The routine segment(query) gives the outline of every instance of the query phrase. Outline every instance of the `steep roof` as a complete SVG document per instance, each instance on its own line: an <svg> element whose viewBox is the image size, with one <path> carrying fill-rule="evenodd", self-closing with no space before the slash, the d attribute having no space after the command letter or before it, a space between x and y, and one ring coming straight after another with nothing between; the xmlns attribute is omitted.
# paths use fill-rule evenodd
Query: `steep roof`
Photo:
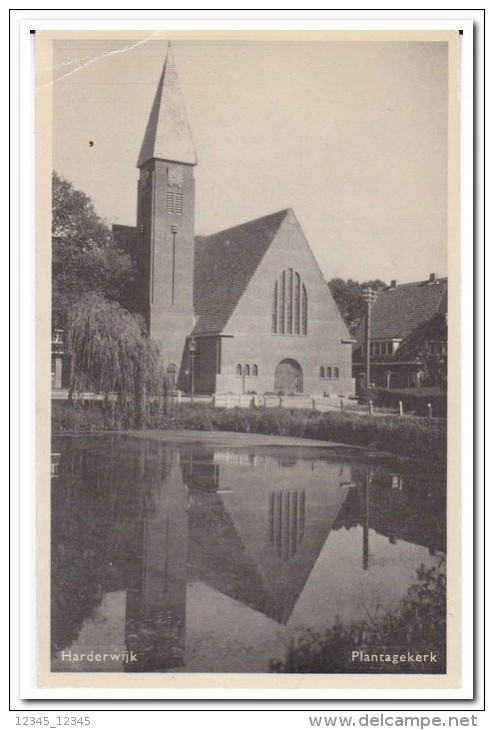
<svg viewBox="0 0 494 730"><path fill-rule="evenodd" d="M241 296L242 296L289 211L288 209L243 224L206 237L198 235L195 240L194 285L194 307L198 319L192 334L218 334L224 330Z"/></svg>
<svg viewBox="0 0 494 730"><path fill-rule="evenodd" d="M137 165L139 167L151 159L159 159L195 165L197 161L192 137L181 92L173 56L169 48L162 72L143 141Z"/></svg>
<svg viewBox="0 0 494 730"><path fill-rule="evenodd" d="M447 310L447 278L440 278L432 282L428 281L415 282L387 288L379 292L377 300L372 306L371 321L371 340L383 340L392 338L405 340L439 314L445 314ZM358 330L356 339L359 347L363 342L365 334L365 321L363 321Z"/></svg>

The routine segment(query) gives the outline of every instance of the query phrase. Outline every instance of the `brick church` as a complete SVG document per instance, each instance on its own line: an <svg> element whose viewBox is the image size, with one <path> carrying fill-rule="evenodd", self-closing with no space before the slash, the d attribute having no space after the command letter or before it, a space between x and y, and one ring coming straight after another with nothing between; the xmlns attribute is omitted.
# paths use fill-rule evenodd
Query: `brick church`
<svg viewBox="0 0 494 730"><path fill-rule="evenodd" d="M113 229L116 242L131 254L137 265L138 275L134 291L129 294L129 308L144 315L150 335L160 342L168 379L185 392L193 388L196 393L269 393L327 395L347 395L354 392L354 381L351 376L352 342L317 263L293 211L286 209L208 236L196 236L194 224L195 202L194 168L197 160L172 54L168 49L137 164L140 171L136 227L115 225Z"/></svg>

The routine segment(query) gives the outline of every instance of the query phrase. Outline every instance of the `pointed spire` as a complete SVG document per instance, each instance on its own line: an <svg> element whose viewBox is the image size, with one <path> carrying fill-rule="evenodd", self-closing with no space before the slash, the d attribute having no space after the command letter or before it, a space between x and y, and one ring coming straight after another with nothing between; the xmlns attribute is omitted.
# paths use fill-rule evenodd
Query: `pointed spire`
<svg viewBox="0 0 494 730"><path fill-rule="evenodd" d="M197 161L193 142L182 97L172 52L169 43L167 55L152 108L137 164L137 168L153 158L195 165Z"/></svg>

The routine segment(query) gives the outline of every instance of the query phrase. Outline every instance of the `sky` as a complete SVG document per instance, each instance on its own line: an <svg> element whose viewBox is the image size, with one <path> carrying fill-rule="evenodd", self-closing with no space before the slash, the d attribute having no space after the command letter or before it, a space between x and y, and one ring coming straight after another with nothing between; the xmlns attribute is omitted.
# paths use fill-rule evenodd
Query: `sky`
<svg viewBox="0 0 494 730"><path fill-rule="evenodd" d="M430 272L447 275L447 161L448 47L446 42L363 42L307 40L273 41L259 37L254 40L173 40L172 48L198 159L196 169L196 233L206 235L285 208L292 207L326 279L398 279L398 283L428 279ZM38 94L53 91L53 168L93 199L97 213L111 223L135 225L137 176L136 163L167 49L167 40L151 38L145 42L104 38L93 40L57 40L54 44L53 68L38 68Z"/></svg>

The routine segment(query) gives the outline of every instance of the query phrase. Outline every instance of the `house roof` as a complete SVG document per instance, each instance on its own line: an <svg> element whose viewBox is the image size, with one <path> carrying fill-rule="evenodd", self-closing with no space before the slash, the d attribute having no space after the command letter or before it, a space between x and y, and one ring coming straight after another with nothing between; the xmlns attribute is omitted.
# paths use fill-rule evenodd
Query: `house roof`
<svg viewBox="0 0 494 730"><path fill-rule="evenodd" d="M208 236L195 236L194 286L194 307L198 319L193 331L193 335L219 334L224 330L239 300L242 296L280 227L291 210L287 209Z"/></svg>
<svg viewBox="0 0 494 730"><path fill-rule="evenodd" d="M440 278L433 281L424 281L405 284L381 290L378 294L377 301L372 305L371 322L371 340L380 340L398 339L405 340L437 316L447 312L447 278ZM365 319L359 327L356 338L358 347L362 346L365 336Z"/></svg>
<svg viewBox="0 0 494 730"><path fill-rule="evenodd" d="M137 168L152 159L159 159L194 165L198 163L182 96L172 53L169 48L153 104L137 164Z"/></svg>

